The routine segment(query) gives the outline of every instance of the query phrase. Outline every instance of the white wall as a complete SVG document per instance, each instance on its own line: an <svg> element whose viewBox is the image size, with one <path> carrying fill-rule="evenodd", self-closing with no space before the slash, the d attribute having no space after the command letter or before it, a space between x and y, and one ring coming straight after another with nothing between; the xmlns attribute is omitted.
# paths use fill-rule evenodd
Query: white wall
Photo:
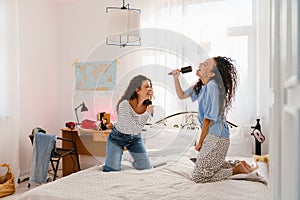
<svg viewBox="0 0 300 200"><path fill-rule="evenodd" d="M19 3L19 31L20 43L19 50L20 58L19 63L20 77L20 116L19 121L20 127L19 132L20 136L20 160L21 176L29 173L32 149L32 146L28 137L32 129L36 126L40 126L44 128L49 132L59 135L57 128L56 120L60 112L57 109L57 94L58 82L57 75L58 71L57 58L57 30L56 5L52 2L48 0L41 1L39 0L21 0Z"/></svg>
<svg viewBox="0 0 300 200"><path fill-rule="evenodd" d="M73 61L78 58L78 61L84 61L91 51L100 43L104 41L105 37L103 30L106 25L104 20L103 20L105 12L105 1L89 0L87 1L79 1L72 3L59 6L57 10L58 23L58 27L57 31L58 35L58 62L59 66L58 73L58 85L60 86L58 89L58 109L60 113L58 117L58 123L59 127L63 127L65 121L74 121L74 109L77 105L73 104L73 98L74 66L72 66Z"/></svg>

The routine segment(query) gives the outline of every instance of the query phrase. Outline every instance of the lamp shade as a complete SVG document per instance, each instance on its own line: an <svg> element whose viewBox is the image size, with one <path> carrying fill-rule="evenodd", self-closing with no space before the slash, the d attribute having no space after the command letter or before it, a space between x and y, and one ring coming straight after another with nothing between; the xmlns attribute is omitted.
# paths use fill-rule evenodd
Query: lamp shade
<svg viewBox="0 0 300 200"><path fill-rule="evenodd" d="M81 124L79 122L78 113L77 112L80 107L81 107L81 110L79 111L83 112L88 111L88 109L84 102L81 103L81 104L77 106L74 110L75 110L75 114L77 122L77 124Z"/></svg>
<svg viewBox="0 0 300 200"><path fill-rule="evenodd" d="M88 110L88 109L85 104L84 102L82 103L81 112L89 111Z"/></svg>
<svg viewBox="0 0 300 200"><path fill-rule="evenodd" d="M140 29L139 31L140 25L140 15L141 11L139 9L135 9L129 8L129 3L126 8L123 0L123 7L108 7L106 8L106 12L108 16L109 27L108 28L108 35L106 38L106 44L109 45L114 45L122 47L129 46L141 46Z"/></svg>

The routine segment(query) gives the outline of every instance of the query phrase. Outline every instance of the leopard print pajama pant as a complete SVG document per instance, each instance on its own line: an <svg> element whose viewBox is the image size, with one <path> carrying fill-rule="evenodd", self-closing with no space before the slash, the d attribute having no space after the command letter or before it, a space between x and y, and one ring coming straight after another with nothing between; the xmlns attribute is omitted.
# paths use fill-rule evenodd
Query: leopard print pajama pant
<svg viewBox="0 0 300 200"><path fill-rule="evenodd" d="M192 180L197 183L213 182L223 180L232 175L232 167L234 167L236 163L225 162L225 158L229 147L229 138L218 137L214 135L208 134L203 142L203 144L197 156L196 165L194 168L192 175Z"/></svg>

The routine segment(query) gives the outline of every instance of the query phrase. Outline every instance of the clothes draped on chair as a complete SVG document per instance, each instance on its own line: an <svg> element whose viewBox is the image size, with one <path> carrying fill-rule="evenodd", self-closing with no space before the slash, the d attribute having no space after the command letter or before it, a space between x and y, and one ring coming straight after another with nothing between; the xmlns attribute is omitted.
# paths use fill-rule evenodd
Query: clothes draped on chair
<svg viewBox="0 0 300 200"><path fill-rule="evenodd" d="M80 171L80 166L79 157L77 149L76 144L73 140L70 140L65 138L57 137L53 134L46 134L46 132L43 128L35 127L29 137L33 145L33 149L31 165L31 170L29 180L28 187L30 187L31 183L35 182L36 183L42 183L48 181L48 172L49 162L50 162L54 173L53 177L53 181L55 181L57 176L59 164L60 164L60 160L66 156L71 155L76 155L76 161L72 158L75 166L75 162L76 162L78 171ZM60 140L66 143L66 147L62 148L60 147L56 147L56 140Z"/></svg>
<svg viewBox="0 0 300 200"><path fill-rule="evenodd" d="M48 173L48 168L50 160L51 153L55 145L55 135L40 133L35 133L33 143L33 150L31 164L29 183L43 183L47 181Z"/></svg>

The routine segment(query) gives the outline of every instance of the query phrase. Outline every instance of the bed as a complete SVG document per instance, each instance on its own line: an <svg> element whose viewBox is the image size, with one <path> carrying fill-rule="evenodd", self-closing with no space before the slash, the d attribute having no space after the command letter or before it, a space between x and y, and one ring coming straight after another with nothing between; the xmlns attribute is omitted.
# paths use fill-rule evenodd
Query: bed
<svg viewBox="0 0 300 200"><path fill-rule="evenodd" d="M268 178L267 165L260 164L258 169L247 175L237 175L230 177L226 180L212 183L198 184L191 181L191 176L194 164L190 159L196 157L196 153L194 149L194 145L199 136L199 124L197 124L196 115L194 112L185 112L168 117L153 124L146 126L143 135L146 148L153 167L148 170L138 171L132 168L130 161L130 155L126 152L124 152L122 163L121 172L102 173L102 165L97 165L46 184L37 187L30 190L18 197L19 200L49 200L55 199L59 200L96 199L166 199L226 199L230 200L235 199L263 200L268 199ZM246 160L250 165L252 161L252 152L251 135L248 141L248 134L242 135L246 131L239 127L232 127L231 145L228 154L228 160ZM242 142L242 148L237 146ZM244 143L250 143L248 146Z"/></svg>

